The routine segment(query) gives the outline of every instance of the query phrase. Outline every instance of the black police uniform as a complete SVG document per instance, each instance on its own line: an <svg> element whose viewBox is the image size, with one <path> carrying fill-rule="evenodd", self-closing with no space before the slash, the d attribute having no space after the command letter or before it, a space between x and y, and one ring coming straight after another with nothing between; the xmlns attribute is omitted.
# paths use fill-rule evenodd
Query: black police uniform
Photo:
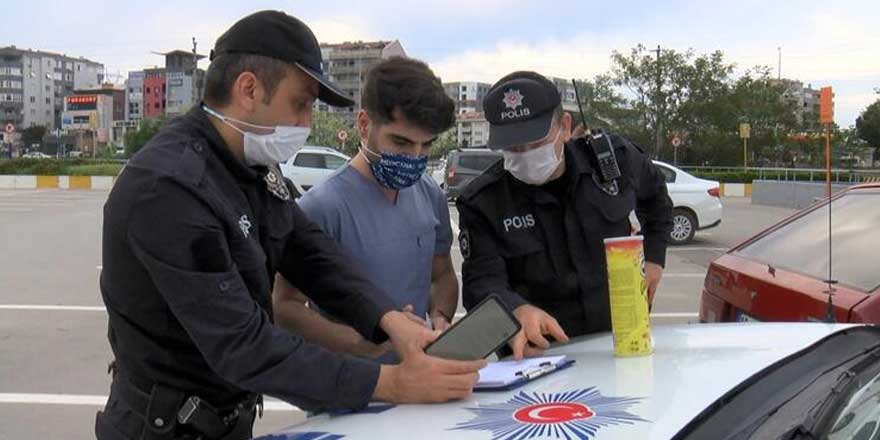
<svg viewBox="0 0 880 440"><path fill-rule="evenodd" d="M289 195L293 187L274 169L246 167L232 155L200 106L172 121L129 162L115 184L104 209L102 294L109 316L109 340L116 358L116 372L107 406L97 417L96 430L99 439L182 438L250 438L256 394L268 394L306 409L357 408L367 404L378 380L379 365L370 361L329 352L273 325L271 294L276 271L304 291L321 307L344 319L368 339L378 342L387 337L377 328L380 317L395 307L314 223L310 222Z"/></svg>
<svg viewBox="0 0 880 440"><path fill-rule="evenodd" d="M460 219L460 246L463 256L463 303L466 308L471 308L492 292L498 294L511 309L529 303L544 310L556 318L569 336L610 330L609 300L603 239L630 235L632 228L629 215L634 209L642 221L646 261L664 265L668 234L671 228L671 204L662 175L636 145L621 137L609 135L623 176L618 179L619 192L615 195L602 189L594 178L598 176L598 165L584 137L571 140L564 146L566 171L562 177L541 186L532 186L519 181L503 168L503 161L498 162L467 186L457 202Z"/></svg>

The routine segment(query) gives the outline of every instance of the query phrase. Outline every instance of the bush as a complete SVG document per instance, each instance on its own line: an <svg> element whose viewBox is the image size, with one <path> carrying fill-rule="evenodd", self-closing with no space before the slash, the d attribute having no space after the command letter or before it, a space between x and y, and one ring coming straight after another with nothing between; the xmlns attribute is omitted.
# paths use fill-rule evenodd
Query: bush
<svg viewBox="0 0 880 440"><path fill-rule="evenodd" d="M762 172L754 170L744 171L723 171L693 170L688 172L699 178L718 181L724 183L751 183L755 180L811 181L811 174L809 171L781 170L766 171ZM832 181L848 183L851 182L860 182L869 177L880 177L880 172L874 174L860 173L856 173L845 171L840 173L832 172ZM812 182L824 182L825 178L824 172L817 172L813 171L812 176Z"/></svg>
<svg viewBox="0 0 880 440"><path fill-rule="evenodd" d="M115 163L107 163L103 164L83 165L70 166L66 168L65 175L76 176L117 176L121 171L124 165Z"/></svg>
<svg viewBox="0 0 880 440"><path fill-rule="evenodd" d="M118 175L123 163L80 158L76 159L51 159L17 158L8 160L0 160L0 175Z"/></svg>

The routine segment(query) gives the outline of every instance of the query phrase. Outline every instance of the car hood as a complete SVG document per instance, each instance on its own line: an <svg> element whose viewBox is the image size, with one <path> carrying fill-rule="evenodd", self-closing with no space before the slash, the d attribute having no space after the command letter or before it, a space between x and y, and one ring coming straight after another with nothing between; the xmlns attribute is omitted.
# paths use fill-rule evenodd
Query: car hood
<svg viewBox="0 0 880 440"><path fill-rule="evenodd" d="M669 326L656 327L653 332L655 351L650 357L614 358L611 335L606 333L577 339L571 343L548 350L547 355L565 354L577 361L573 366L509 391L475 393L468 399L452 403L429 405L394 405L375 403L362 412L347 414L322 414L277 433L259 438L265 440L324 439L440 439L602 439L669 439L702 411L742 382L775 363L810 346L833 333L853 326L844 324L806 323L740 323Z"/></svg>

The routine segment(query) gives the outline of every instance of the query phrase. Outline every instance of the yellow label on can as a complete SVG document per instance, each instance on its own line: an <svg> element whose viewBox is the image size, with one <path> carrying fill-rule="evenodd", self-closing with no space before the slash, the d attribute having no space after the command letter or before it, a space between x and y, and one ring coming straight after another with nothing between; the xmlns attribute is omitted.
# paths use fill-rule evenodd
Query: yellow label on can
<svg viewBox="0 0 880 440"><path fill-rule="evenodd" d="M640 356L649 354L653 351L652 343L645 271L643 240L641 236L606 239L605 244L613 339L615 356Z"/></svg>

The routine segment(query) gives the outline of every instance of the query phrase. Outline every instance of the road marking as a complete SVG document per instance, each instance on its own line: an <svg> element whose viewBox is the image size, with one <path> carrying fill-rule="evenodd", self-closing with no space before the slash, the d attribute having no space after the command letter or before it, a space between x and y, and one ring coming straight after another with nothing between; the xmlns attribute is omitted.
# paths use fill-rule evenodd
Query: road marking
<svg viewBox="0 0 880 440"><path fill-rule="evenodd" d="M33 209L17 208L4 208L0 207L0 213L5 212L11 212L9 213L18 212L30 212L34 211Z"/></svg>
<svg viewBox="0 0 880 440"><path fill-rule="evenodd" d="M707 273L664 273L662 278L704 278Z"/></svg>
<svg viewBox="0 0 880 440"><path fill-rule="evenodd" d="M54 199L34 198L29 199L10 199L0 200L0 204L9 205L13 204L34 205L69 205L73 202L78 202L83 199Z"/></svg>
<svg viewBox="0 0 880 440"><path fill-rule="evenodd" d="M90 406L105 406L108 396L102 395L51 394L39 393L0 393L0 403L29 404L79 405ZM267 398L264 404L264 410L269 411L301 411L300 409L283 401Z"/></svg>
<svg viewBox="0 0 880 440"><path fill-rule="evenodd" d="M653 318L686 318L690 319L694 318L698 318L699 314L697 313L652 313L649 315Z"/></svg>
<svg viewBox="0 0 880 440"><path fill-rule="evenodd" d="M668 252L687 251L717 251L726 252L731 248L707 247L668 247L667 250Z"/></svg>
<svg viewBox="0 0 880 440"><path fill-rule="evenodd" d="M664 273L662 278L704 278L706 274L704 271L700 273ZM462 279L462 272L456 272L456 276L460 279Z"/></svg>
<svg viewBox="0 0 880 440"><path fill-rule="evenodd" d="M77 311L100 312L104 312L106 309L102 306L74 306L52 305L24 305L0 304L0 310L23 310L38 311L36 310L45 311Z"/></svg>

